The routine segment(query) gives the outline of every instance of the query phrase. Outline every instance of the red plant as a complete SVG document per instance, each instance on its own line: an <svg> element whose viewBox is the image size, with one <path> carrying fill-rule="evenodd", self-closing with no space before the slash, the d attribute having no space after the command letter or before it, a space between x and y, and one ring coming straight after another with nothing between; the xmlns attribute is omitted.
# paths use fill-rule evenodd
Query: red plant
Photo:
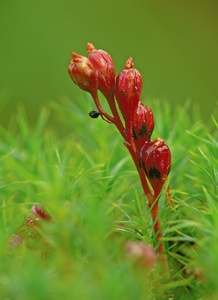
<svg viewBox="0 0 218 300"><path fill-rule="evenodd" d="M51 216L40 206L38 205L33 205L31 211L31 213L34 215L30 217L27 217L25 221L25 225L19 230L19 232L11 237L8 244L10 250L11 249L16 248L22 244L25 243L26 247L31 250L35 250L37 252L41 253L42 257L44 258L48 253L48 251L51 247L48 241L43 234L40 234L43 232L43 228L41 225L45 222L51 222L52 220Z"/></svg>
<svg viewBox="0 0 218 300"><path fill-rule="evenodd" d="M151 211L158 248L158 253L164 263L166 270L168 267L165 252L165 246L162 237L161 226L159 217L158 200L171 168L171 158L170 149L163 140L159 139L151 140L151 136L154 128L154 118L152 110L141 102L142 80L141 74L134 68L134 64L132 58L128 58L124 68L115 79L114 65L110 55L106 52L102 50L97 50L92 44L88 43L87 46L88 54L88 58L72 53L72 60L69 65L68 70L73 81L82 89L90 92L97 107L98 111L93 111L89 114L93 118L97 118L100 114L104 120L115 125L124 139L124 143L132 157L139 175L144 192L148 200L148 205ZM111 110L112 116L104 111L100 103L97 90L100 90L105 97ZM117 104L123 117L124 123L122 122L117 109ZM167 191L167 201L172 204L169 198L168 188Z"/></svg>

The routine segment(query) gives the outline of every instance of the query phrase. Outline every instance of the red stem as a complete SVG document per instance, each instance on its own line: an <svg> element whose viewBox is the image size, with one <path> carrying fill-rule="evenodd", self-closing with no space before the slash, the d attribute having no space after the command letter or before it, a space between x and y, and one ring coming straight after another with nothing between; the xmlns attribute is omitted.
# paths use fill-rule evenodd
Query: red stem
<svg viewBox="0 0 218 300"><path fill-rule="evenodd" d="M131 120L127 120L130 122L126 126L126 131L118 113L115 101L114 96L111 96L107 98L108 103L110 107L113 117L107 114L103 109L100 104L97 92L91 93L97 108L101 115L106 118L109 122L115 124L115 125L124 139L125 141L125 145L129 151L135 164L136 168L138 172L143 189L145 195L148 200L148 205L151 211L152 221L153 219L154 232L156 236L156 243L159 245L157 250L159 255L162 262L163 270L165 274L165 279L168 280L169 272L167 257L165 253L165 248L164 241L161 241L162 237L161 224L159 216L159 212L158 203L159 194L152 194L147 182L146 176L143 169L139 164L140 160L139 154L136 148L133 137L132 132L132 124Z"/></svg>
<svg viewBox="0 0 218 300"><path fill-rule="evenodd" d="M118 113L115 101L114 95L109 95L107 98L108 103L110 107L112 113L114 117L114 123L119 131L123 138L126 139L126 136L125 129Z"/></svg>
<svg viewBox="0 0 218 300"><path fill-rule="evenodd" d="M114 122L115 119L105 112L101 106L101 104L100 104L98 96L97 91L93 91L91 94L93 99L95 103L97 108L98 108L99 113L104 117L111 123L112 123L116 125Z"/></svg>
<svg viewBox="0 0 218 300"><path fill-rule="evenodd" d="M151 190L149 188L147 181L146 176L143 169L139 164L140 159L139 154L136 149L132 135L132 132L129 130L127 130L127 137L126 146L128 149L132 157L139 175L140 179L143 189L145 195L148 200L148 205L151 210L151 212L154 228L154 232L156 236L156 240L157 244L159 244L158 248L158 252L160 256L160 257L164 256L165 250L165 246L163 241L161 241L162 235L160 217L159 219L158 196L160 196L156 194L152 194ZM132 128L130 123L128 128Z"/></svg>
<svg viewBox="0 0 218 300"><path fill-rule="evenodd" d="M113 117L107 114L101 106L98 96L97 91L95 91L91 93L92 96L97 108L98 108L99 113L111 123L113 123L117 128L124 139L126 139L125 129L122 123L119 115L117 110L115 101L114 96L111 96L107 98L108 103L110 107Z"/></svg>

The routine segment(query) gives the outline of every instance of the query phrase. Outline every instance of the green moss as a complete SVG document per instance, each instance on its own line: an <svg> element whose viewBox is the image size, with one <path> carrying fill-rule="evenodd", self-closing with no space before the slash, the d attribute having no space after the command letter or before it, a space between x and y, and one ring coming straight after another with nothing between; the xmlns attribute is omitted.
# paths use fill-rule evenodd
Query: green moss
<svg viewBox="0 0 218 300"><path fill-rule="evenodd" d="M175 206L170 208L163 194L160 203L160 214L166 247L171 269L169 283L163 283L159 274L159 264L152 270L146 269L127 256L125 245L127 241L143 241L149 244L155 243L151 225L150 214L134 167L121 138L113 126L106 123L101 118L94 120L88 117L88 112L93 108L89 98L76 101L64 99L62 103L51 103L49 107L43 108L35 125L30 127L24 111L21 107L8 129L0 128L0 162L1 166L0 231L1 236L0 255L0 299L154 299L158 299L165 295L169 298L173 296L177 299L214 299L218 293L217 270L217 237L218 219L217 176L218 172L217 155L217 124L213 118L206 126L197 115L190 117L187 113L188 105L178 109L179 114L172 113L168 104L147 100L147 105L153 108L156 124L154 135L164 138L171 148L173 160L170 178L171 196ZM30 228L25 222L26 218L34 218L30 208L35 204L40 204L52 216L53 222L40 222L40 227ZM18 247L12 237L20 232L25 240Z"/></svg>

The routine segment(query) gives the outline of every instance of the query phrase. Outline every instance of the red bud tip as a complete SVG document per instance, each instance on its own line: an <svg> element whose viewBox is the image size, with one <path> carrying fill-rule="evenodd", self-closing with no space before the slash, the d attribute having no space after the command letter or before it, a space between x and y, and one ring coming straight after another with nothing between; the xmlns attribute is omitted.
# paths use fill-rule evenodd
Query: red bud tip
<svg viewBox="0 0 218 300"><path fill-rule="evenodd" d="M95 69L98 81L98 89L103 93L106 98L110 98L114 93L115 73L114 65L111 57L108 53L101 49L97 50L91 43L87 43L87 45L88 57Z"/></svg>
<svg viewBox="0 0 218 300"><path fill-rule="evenodd" d="M81 60L82 56L74 52L71 52L71 55L74 62Z"/></svg>
<svg viewBox="0 0 218 300"><path fill-rule="evenodd" d="M95 91L97 88L97 79L94 67L93 66L89 59L76 53L72 52L71 55L72 55L72 59L70 63L69 62L68 70L69 74L74 82L76 84L82 89L89 92Z"/></svg>
<svg viewBox="0 0 218 300"><path fill-rule="evenodd" d="M97 51L93 44L89 43L87 43L87 48L88 54L89 54L94 51L96 50Z"/></svg>
<svg viewBox="0 0 218 300"><path fill-rule="evenodd" d="M125 69L130 69L134 67L134 65L132 57L129 57L127 61L126 60Z"/></svg>

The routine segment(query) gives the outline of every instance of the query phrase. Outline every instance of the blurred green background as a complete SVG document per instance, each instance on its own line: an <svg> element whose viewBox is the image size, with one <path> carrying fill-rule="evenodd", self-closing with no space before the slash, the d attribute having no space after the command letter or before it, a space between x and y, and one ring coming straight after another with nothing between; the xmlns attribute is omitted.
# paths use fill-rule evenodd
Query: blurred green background
<svg viewBox="0 0 218 300"><path fill-rule="evenodd" d="M30 118L34 120L43 104L50 100L59 101L65 94L75 100L83 93L70 80L67 71L71 50L86 56L86 43L91 42L98 48L102 48L110 53L113 58L117 73L121 71L128 57L132 55L136 67L141 73L143 77L143 97L167 99L174 105L185 102L187 98L199 104L206 120L217 106L218 90L218 0L212 0L155 1L137 0L84 1L66 0L39 0L35 1L23 0L12 0L8 1L0 0L0 123L6 125L16 107L17 103L23 102Z"/></svg>

